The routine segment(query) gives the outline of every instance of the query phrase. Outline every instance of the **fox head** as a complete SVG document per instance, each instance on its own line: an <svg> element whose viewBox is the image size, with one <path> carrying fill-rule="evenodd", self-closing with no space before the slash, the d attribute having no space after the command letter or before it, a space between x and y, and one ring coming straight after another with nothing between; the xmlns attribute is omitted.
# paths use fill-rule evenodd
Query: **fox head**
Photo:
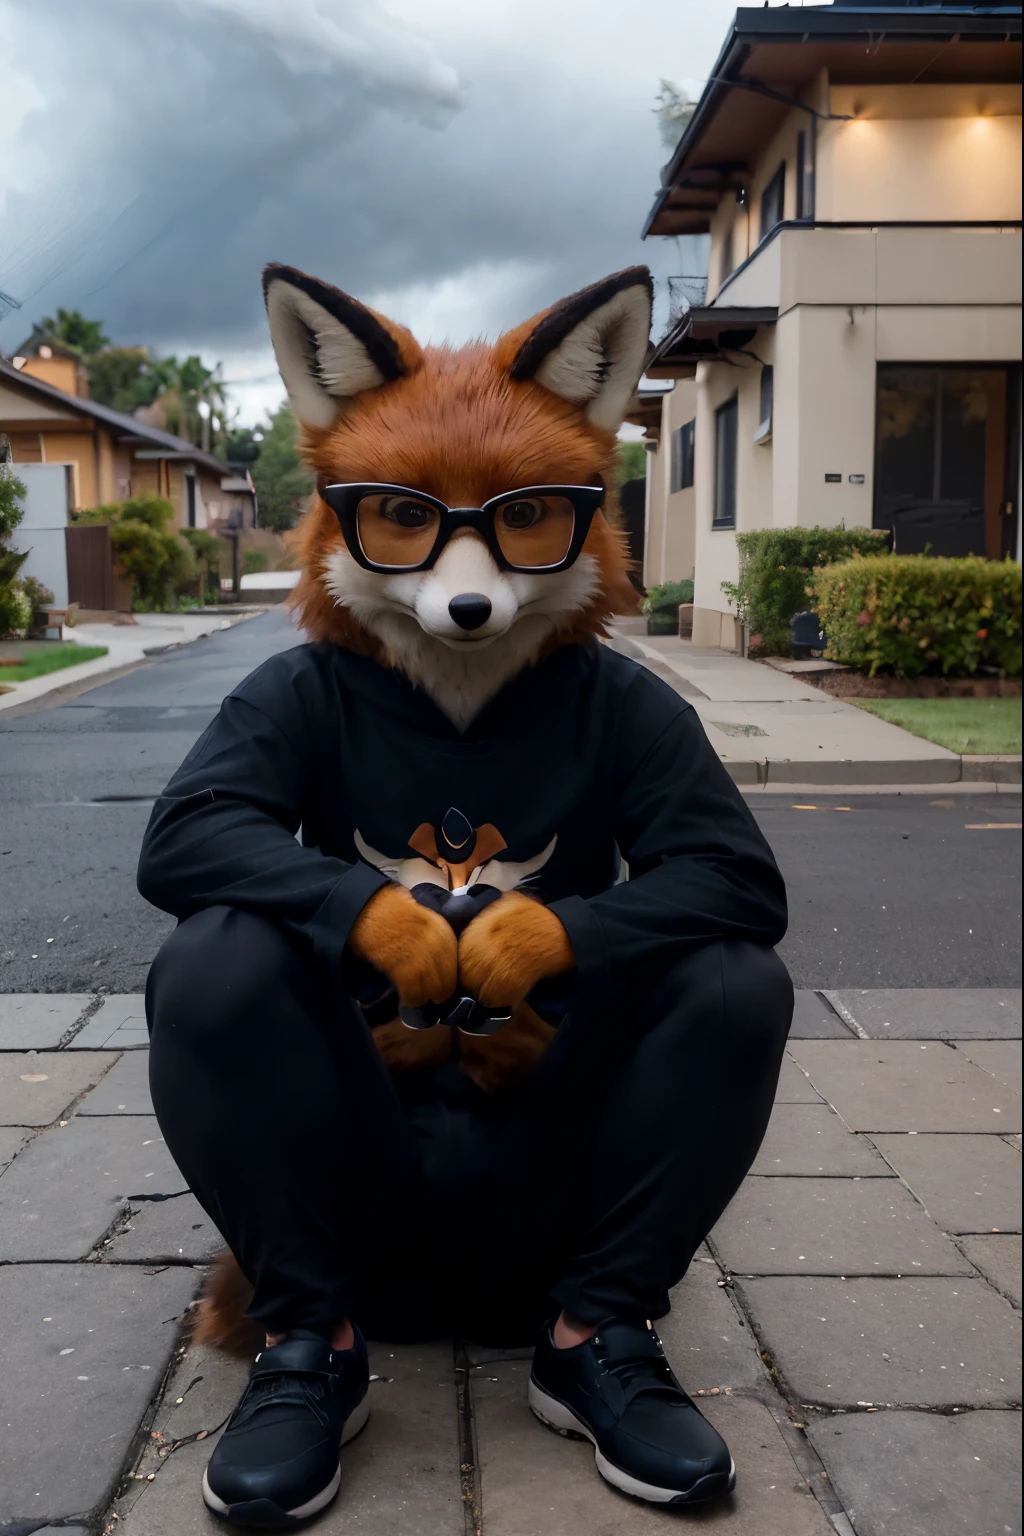
<svg viewBox="0 0 1024 1536"><path fill-rule="evenodd" d="M303 570L294 601L308 637L338 643L400 670L427 692L461 730L508 680L555 645L599 633L612 613L636 611L623 537L614 525L616 434L644 367L650 326L652 283L646 267L628 268L564 300L488 345L421 348L410 333L337 289L287 266L271 265L263 275L273 350L302 434L304 456L316 473L319 494L336 485L383 485L421 494L452 509L475 509L510 492L539 487L608 487L574 563L557 570L510 570L497 560L479 528L458 525L429 569L406 571L370 569L350 551L336 511L318 494L298 531Z"/></svg>

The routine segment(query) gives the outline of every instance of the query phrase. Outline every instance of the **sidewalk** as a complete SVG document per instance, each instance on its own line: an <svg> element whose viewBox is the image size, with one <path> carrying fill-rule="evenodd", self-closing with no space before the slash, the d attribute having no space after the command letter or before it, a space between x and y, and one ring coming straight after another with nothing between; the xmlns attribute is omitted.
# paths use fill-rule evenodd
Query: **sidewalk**
<svg viewBox="0 0 1024 1536"><path fill-rule="evenodd" d="M739 1536L1013 1536L1020 1528L1021 992L994 990L802 992L767 1138L750 1176L680 1286L659 1329L682 1382L731 1441L740 1478L734 1499L686 1516L683 1523ZM190 1348L184 1328L189 1306L220 1240L166 1154L149 1102L142 997L12 993L0 999L0 1528L124 1532L129 1536L195 1536L220 1530L199 1501L200 1471L246 1374L244 1366ZM371 1423L346 1452L340 1501L314 1529L325 1536L669 1536L680 1529L678 1515L621 1498L596 1477L590 1446L552 1436L526 1409L527 1350L505 1355L441 1341L424 1346L374 1348Z"/></svg>
<svg viewBox="0 0 1024 1536"><path fill-rule="evenodd" d="M59 689L134 666L152 656L226 629L266 609L254 607L244 610L134 615L136 624L123 626L112 623L80 624L63 631L63 641L87 646L102 645L109 649L106 656L17 684L0 696L0 711L16 707Z"/></svg>
<svg viewBox="0 0 1024 1536"><path fill-rule="evenodd" d="M971 782L1017 790L1021 780L1021 758L961 757L774 668L717 649L696 647L675 637L653 637L617 632L610 641L614 648L643 662L693 704L712 743L736 783L744 787L834 786L848 790L869 785L908 786Z"/></svg>

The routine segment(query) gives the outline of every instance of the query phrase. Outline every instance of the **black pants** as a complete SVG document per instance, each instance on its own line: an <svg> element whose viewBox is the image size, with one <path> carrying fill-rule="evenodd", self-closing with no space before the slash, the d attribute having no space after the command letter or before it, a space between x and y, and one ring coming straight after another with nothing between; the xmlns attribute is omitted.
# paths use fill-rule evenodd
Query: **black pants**
<svg viewBox="0 0 1024 1536"><path fill-rule="evenodd" d="M740 942L710 943L646 982L643 995L600 1006L570 1000L570 1013L528 1081L488 1097L451 1064L427 1079L393 1083L353 1002L326 993L307 954L281 927L240 910L217 907L178 926L153 963L146 996L151 1038L151 1088L158 1120L173 1157L255 1288L249 1314L274 1328L321 1327L351 1314L373 1337L397 1340L456 1332L492 1343L526 1343L543 1317L561 1308L590 1323L611 1315L656 1318L668 1311L668 1294L745 1176L766 1130L792 1010L790 977L772 950Z"/></svg>

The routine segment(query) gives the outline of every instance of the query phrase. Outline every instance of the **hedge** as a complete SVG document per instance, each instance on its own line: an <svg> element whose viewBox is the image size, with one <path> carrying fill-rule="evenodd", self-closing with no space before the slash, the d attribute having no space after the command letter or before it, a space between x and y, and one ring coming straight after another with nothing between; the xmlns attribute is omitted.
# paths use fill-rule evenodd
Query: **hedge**
<svg viewBox="0 0 1024 1536"><path fill-rule="evenodd" d="M174 508L169 500L149 495L85 510L78 515L78 521L85 524L107 523L110 528L110 541L117 569L132 583L134 610L147 612L174 611L178 597L195 585L196 559L190 543L173 529Z"/></svg>
<svg viewBox="0 0 1024 1536"><path fill-rule="evenodd" d="M738 582L722 584L722 589L735 604L740 618L749 624L752 638L751 653L762 655L791 655L790 624L793 615L810 607L807 588L813 570L856 555L881 555L888 546L887 532L863 529L825 528L816 526L760 529L741 533L736 537L741 560Z"/></svg>
<svg viewBox="0 0 1024 1536"><path fill-rule="evenodd" d="M653 586L647 589L641 607L643 612L649 615L665 612L675 614L681 604L693 602L695 584L691 578Z"/></svg>
<svg viewBox="0 0 1024 1536"><path fill-rule="evenodd" d="M826 657L873 675L883 670L901 678L933 674L965 676L984 671L1015 677L1021 674L1021 568L1011 560L996 562L976 557L949 559L920 555L856 558L815 572L812 601L829 641Z"/></svg>

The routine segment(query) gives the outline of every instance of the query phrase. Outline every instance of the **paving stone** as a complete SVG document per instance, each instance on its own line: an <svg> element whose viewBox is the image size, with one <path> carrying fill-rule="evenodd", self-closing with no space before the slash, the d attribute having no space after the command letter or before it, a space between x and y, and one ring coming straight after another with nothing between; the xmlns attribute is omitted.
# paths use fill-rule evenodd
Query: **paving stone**
<svg viewBox="0 0 1024 1536"><path fill-rule="evenodd" d="M1022 1042L1018 1041L980 1041L957 1044L957 1050L969 1060L996 1078L1004 1087L1017 1094L1021 1092L1022 1072Z"/></svg>
<svg viewBox="0 0 1024 1536"><path fill-rule="evenodd" d="M692 1394L701 1395L715 1389L764 1390L770 1383L755 1339L730 1298L726 1288L718 1284L722 1274L716 1262L696 1258L683 1280L670 1291L671 1312L656 1322L667 1355L683 1386Z"/></svg>
<svg viewBox="0 0 1024 1536"><path fill-rule="evenodd" d="M145 1014L144 994L119 994L106 997L98 1010L70 1043L69 1049L127 1049L148 1048L149 1042Z"/></svg>
<svg viewBox="0 0 1024 1536"><path fill-rule="evenodd" d="M955 989L896 989L840 990L833 995L872 1039L1020 1039L1022 1030L1021 988L989 989L959 988Z"/></svg>
<svg viewBox="0 0 1024 1536"><path fill-rule="evenodd" d="M892 1177L892 1171L867 1140L847 1129L840 1117L828 1106L820 1103L811 1105L776 1103L766 1135L751 1171L753 1175L829 1176L840 1177Z"/></svg>
<svg viewBox="0 0 1024 1536"><path fill-rule="evenodd" d="M815 991L797 990L794 999L794 1012L790 1035L792 1039L813 1038L851 1038L853 1032L845 1025L830 1006Z"/></svg>
<svg viewBox="0 0 1024 1536"><path fill-rule="evenodd" d="M460 1482L455 1382L451 1344L446 1342L422 1345L371 1347L371 1371L382 1378L370 1384L371 1414L367 1427L343 1451L343 1482L338 1500L316 1524L317 1536L430 1536L464 1536L466 1529ZM122 1518L115 1527L126 1536L204 1536L224 1529L203 1507L200 1490L203 1471L218 1437L212 1434L206 1441L185 1446L161 1460L158 1447L147 1450L138 1469L143 1479L155 1470L154 1483L144 1482L115 1507ZM188 1354L178 1367L173 1388L165 1394L165 1404L199 1374L204 1381L185 1394L183 1404L155 1418L165 1444L204 1428L218 1428L243 1390L248 1366L213 1355Z"/></svg>
<svg viewBox="0 0 1024 1536"><path fill-rule="evenodd" d="M30 1138L31 1132L27 1129L15 1127L0 1127L0 1175L7 1168Z"/></svg>
<svg viewBox="0 0 1024 1536"><path fill-rule="evenodd" d="M55 1048L66 1031L75 1023L92 999L89 994L51 994L17 993L0 995L0 1050L21 1050Z"/></svg>
<svg viewBox="0 0 1024 1536"><path fill-rule="evenodd" d="M735 1274L818 1274L829 1275L970 1274L969 1267L956 1247L925 1214L909 1192L897 1180L806 1178L748 1178L710 1235L717 1257Z"/></svg>
<svg viewBox="0 0 1024 1536"><path fill-rule="evenodd" d="M188 1187L173 1163L153 1117L131 1117L103 1119L76 1117L64 1127L54 1127L37 1136L0 1180L0 1261L67 1260L86 1257L133 1195L177 1194Z"/></svg>
<svg viewBox="0 0 1024 1536"><path fill-rule="evenodd" d="M0 1055L0 1125L41 1127L51 1124L87 1089L96 1084L116 1059L111 1053L85 1052L72 1056L62 1052L26 1053L5 1052Z"/></svg>
<svg viewBox="0 0 1024 1536"><path fill-rule="evenodd" d="M1010 1299L1017 1308L1022 1307L1022 1239L1020 1235L1007 1234L966 1237L962 1243L967 1256L997 1290Z"/></svg>
<svg viewBox="0 0 1024 1536"><path fill-rule="evenodd" d="M155 1263L210 1263L225 1247L223 1237L192 1195L183 1194L167 1201L132 1205L128 1224L104 1250L103 1259L110 1262Z"/></svg>
<svg viewBox="0 0 1024 1536"><path fill-rule="evenodd" d="M152 1115L153 1111L148 1078L149 1050L131 1050L124 1053L98 1086L86 1096L78 1106L76 1113L89 1116L128 1115Z"/></svg>
<svg viewBox="0 0 1024 1536"><path fill-rule="evenodd" d="M151 1276L127 1267L67 1264L29 1264L0 1267L0 1423L5 1427L0 1462L0 1522L34 1518L54 1521L85 1515L103 1506L111 1493L138 1424L166 1366L178 1335L174 1319L184 1311L196 1287L195 1273L178 1267Z"/></svg>
<svg viewBox="0 0 1024 1536"><path fill-rule="evenodd" d="M1021 1130L1021 1100L951 1047L941 1043L924 1044L908 1041L850 1041L794 1041L789 1049L798 1063L809 1072L814 1087L834 1106L852 1130L871 1132L916 1131L920 1132L1013 1133Z"/></svg>
<svg viewBox="0 0 1024 1536"><path fill-rule="evenodd" d="M883 1413L846 1415L809 1425L808 1434L860 1536L1011 1536L1021 1530L1021 1428L1019 1412L967 1412L953 1416L897 1411Z"/></svg>
<svg viewBox="0 0 1024 1536"><path fill-rule="evenodd" d="M1021 1154L997 1135L933 1134L873 1135L872 1141L924 1205L933 1219L947 1232L962 1233L1020 1230L1022 1189Z"/></svg>
<svg viewBox="0 0 1024 1536"><path fill-rule="evenodd" d="M662 1508L627 1499L603 1481L596 1470L592 1445L557 1435L535 1420L527 1405L528 1364L511 1362L493 1378L475 1380L472 1389L481 1484L483 1529L487 1536L622 1536L652 1536L678 1527L678 1517ZM701 1401L701 1409L728 1440L737 1464L737 1491L732 1497L686 1511L685 1528L719 1526L729 1536L834 1536L834 1532L799 1471L768 1408L752 1398L720 1397Z"/></svg>
<svg viewBox="0 0 1024 1536"><path fill-rule="evenodd" d="M821 1096L814 1088L805 1073L787 1052L784 1056L775 1098L775 1103L809 1103L818 1104L822 1102Z"/></svg>
<svg viewBox="0 0 1024 1536"><path fill-rule="evenodd" d="M769 1277L737 1280L736 1285L765 1349L769 1352L796 1402L834 1407L876 1404L889 1407L1012 1406L1020 1401L1020 1319L1011 1306L981 1280L957 1278L843 1279L822 1277Z"/></svg>

